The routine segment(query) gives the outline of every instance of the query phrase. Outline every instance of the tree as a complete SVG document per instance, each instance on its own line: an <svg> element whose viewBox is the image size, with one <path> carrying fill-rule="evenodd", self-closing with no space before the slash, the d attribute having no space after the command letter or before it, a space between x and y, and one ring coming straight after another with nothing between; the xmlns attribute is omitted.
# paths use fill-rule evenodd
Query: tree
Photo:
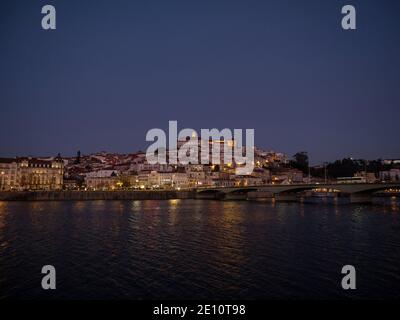
<svg viewBox="0 0 400 320"><path fill-rule="evenodd" d="M341 160L337 160L333 163L331 163L327 165L327 169L330 175L331 176L335 178L340 177L353 177L356 172L361 171L363 170L363 166L361 166L356 162L350 158L345 158Z"/></svg>
<svg viewBox="0 0 400 320"><path fill-rule="evenodd" d="M304 173L308 174L308 170L309 164L308 155L306 151L301 151L303 152L298 152L293 156L294 160L292 160L291 159L290 164L292 167L302 171Z"/></svg>

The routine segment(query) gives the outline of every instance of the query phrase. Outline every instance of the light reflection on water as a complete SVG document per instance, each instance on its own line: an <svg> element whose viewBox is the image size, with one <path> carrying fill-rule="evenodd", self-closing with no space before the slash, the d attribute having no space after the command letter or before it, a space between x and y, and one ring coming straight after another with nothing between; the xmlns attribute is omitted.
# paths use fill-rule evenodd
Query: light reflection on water
<svg viewBox="0 0 400 320"><path fill-rule="evenodd" d="M0 202L0 297L26 298L93 299L193 298L223 299L238 298L258 299L279 298L400 298L400 217L397 199L390 199L388 205L347 205L196 200L138 201ZM346 293L340 289L341 267L345 264L353 264L357 267L358 290ZM58 289L50 294L40 289L41 266L52 263L57 269Z"/></svg>

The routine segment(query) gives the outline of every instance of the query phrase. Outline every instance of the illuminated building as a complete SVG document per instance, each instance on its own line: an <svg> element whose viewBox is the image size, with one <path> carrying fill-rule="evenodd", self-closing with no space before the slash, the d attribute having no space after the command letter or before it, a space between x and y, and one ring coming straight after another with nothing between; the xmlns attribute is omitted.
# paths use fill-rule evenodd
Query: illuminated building
<svg viewBox="0 0 400 320"><path fill-rule="evenodd" d="M61 157L57 157L52 160L44 160L36 158L26 157L28 158L0 158L0 190L23 190L61 190L63 185L63 173L64 165Z"/></svg>

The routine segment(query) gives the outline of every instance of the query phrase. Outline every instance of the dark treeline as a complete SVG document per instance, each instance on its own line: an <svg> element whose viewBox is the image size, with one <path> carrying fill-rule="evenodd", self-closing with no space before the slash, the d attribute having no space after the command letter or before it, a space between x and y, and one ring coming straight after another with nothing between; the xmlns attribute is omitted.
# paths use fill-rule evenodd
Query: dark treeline
<svg viewBox="0 0 400 320"><path fill-rule="evenodd" d="M382 164L382 160L373 160L369 161L363 160L356 160L349 158L344 158L344 159L336 161L332 163L327 163L326 166L327 176L335 178L340 177L351 177L358 172L362 172L365 171L373 173L378 176L380 171L390 170L394 166ZM325 169L323 168L313 168L312 174L316 176L323 177L325 173Z"/></svg>
<svg viewBox="0 0 400 320"><path fill-rule="evenodd" d="M319 177L323 178L326 174L328 178L347 177L351 177L358 172L365 172L365 171L373 173L378 176L380 171L386 171L395 168L400 168L400 166L395 164L383 164L382 159L372 160L365 160L346 158L332 162L326 162L323 166L309 167L308 152L299 152L294 155L292 160L289 162L289 166L301 170L304 174L308 174L310 169L310 174L315 177Z"/></svg>

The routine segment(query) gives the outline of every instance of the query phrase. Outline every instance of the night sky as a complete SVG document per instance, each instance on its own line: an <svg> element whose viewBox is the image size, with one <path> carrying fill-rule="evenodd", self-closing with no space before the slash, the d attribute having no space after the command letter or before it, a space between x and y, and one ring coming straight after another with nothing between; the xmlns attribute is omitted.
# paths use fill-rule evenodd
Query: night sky
<svg viewBox="0 0 400 320"><path fill-rule="evenodd" d="M70 156L80 150L85 154L104 150L123 153L145 150L149 143L144 140L150 128L168 128L168 120L177 120L180 128L255 128L256 146L292 154L306 149L313 164L349 156L368 159L400 157L400 0L343 1L299 0L249 1L226 0L94 1L32 1L0 1L0 108L1 114L0 137L0 156L46 156L59 154ZM341 7L348 3L357 8L357 31L344 31L341 27ZM46 31L41 28L41 7L46 4L55 5L57 12L57 31Z"/></svg>

